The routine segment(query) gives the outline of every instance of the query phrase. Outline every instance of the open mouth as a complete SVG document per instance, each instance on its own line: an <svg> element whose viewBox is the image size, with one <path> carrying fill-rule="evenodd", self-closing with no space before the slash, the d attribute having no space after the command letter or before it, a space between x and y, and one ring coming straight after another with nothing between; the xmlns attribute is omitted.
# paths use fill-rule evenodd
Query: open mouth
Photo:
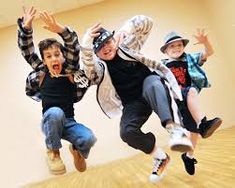
<svg viewBox="0 0 235 188"><path fill-rule="evenodd" d="M59 65L55 64L57 65L54 65L51 67L55 70L59 70Z"/></svg>

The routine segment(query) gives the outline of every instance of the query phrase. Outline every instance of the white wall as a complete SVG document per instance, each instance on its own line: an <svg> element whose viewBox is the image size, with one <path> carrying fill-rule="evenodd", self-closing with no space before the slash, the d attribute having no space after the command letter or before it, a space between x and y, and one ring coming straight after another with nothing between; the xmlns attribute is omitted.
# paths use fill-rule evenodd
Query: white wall
<svg viewBox="0 0 235 188"><path fill-rule="evenodd" d="M64 24L69 25L79 32L80 37L88 27L98 21L102 21L103 25L111 30L118 29L125 19L137 14L145 14L154 18L154 27L149 39L144 47L143 52L147 53L150 57L159 59L164 56L159 51L165 34L173 29L183 34L190 39L190 43L187 48L187 51L196 51L201 49L201 46L193 46L193 40L192 35L197 27L205 27L209 33L209 36L216 49L217 53L210 59L211 63L208 63L205 67L213 87L202 92L201 96L202 108L205 113L210 117L218 115L224 119L223 127L228 127L234 125L235 119L233 114L234 94L234 86L227 84L230 80L234 80L234 70L228 65L233 62L229 62L224 57L223 49L229 48L234 49L232 45L225 43L220 36L220 41L217 36L222 34L218 31L204 5L205 1L172 0L150 0L146 1L142 0L110 0L94 5L56 15L57 19ZM34 101L25 96L24 92L25 80L27 74L31 69L23 59L17 47L16 38L16 26L11 27L0 30L0 55L1 59L0 68L0 75L1 96L0 100L1 110L1 125L0 141L1 147L0 166L2 167L0 184L4 187L17 187L30 182L42 180L51 176L48 172L45 162L45 148L42 134L40 129L41 113L41 104ZM138 152L124 144L119 137L119 119L108 119L101 111L96 103L95 86L90 88L83 101L79 103L75 104L76 112L76 119L80 122L84 123L94 131L98 139L97 143L91 152L88 161L88 166L92 166L132 155ZM168 137L167 133L162 128L156 115L152 115L144 128L145 131L152 130L157 136L157 140L160 145L165 145ZM42 29L40 21L35 21L34 26L35 31L34 34L35 44L46 37L58 37ZM62 157L67 167L67 171L74 170L71 157L68 151L68 143L63 141ZM210 6L214 1L209 1L207 5L213 10L218 7L216 5ZM230 37L234 37L234 31L229 31ZM216 24L222 24L223 20L222 20ZM225 16L224 20L229 19Z"/></svg>

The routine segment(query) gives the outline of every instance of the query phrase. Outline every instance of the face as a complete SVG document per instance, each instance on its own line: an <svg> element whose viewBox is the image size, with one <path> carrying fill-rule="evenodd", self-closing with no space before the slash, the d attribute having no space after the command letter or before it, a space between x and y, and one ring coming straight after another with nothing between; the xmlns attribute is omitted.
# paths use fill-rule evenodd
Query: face
<svg viewBox="0 0 235 188"><path fill-rule="evenodd" d="M63 64L65 60L61 51L60 48L53 46L43 51L44 60L43 61L44 65L46 65L48 67L49 71L50 72L56 75L60 74L62 70L62 64Z"/></svg>
<svg viewBox="0 0 235 188"><path fill-rule="evenodd" d="M111 60L115 57L117 50L115 40L112 38L110 38L110 39L106 41L98 52L96 52L96 54L100 59L105 60Z"/></svg>
<svg viewBox="0 0 235 188"><path fill-rule="evenodd" d="M166 54L171 58L176 59L180 57L184 52L184 48L183 41L181 40L179 41L175 41L169 44L166 49L165 51L165 55Z"/></svg>

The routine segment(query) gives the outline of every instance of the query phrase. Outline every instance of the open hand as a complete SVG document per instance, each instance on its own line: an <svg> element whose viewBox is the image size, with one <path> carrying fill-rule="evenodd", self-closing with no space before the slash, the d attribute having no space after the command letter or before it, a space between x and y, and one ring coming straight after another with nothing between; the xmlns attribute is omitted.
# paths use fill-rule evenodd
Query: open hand
<svg viewBox="0 0 235 188"><path fill-rule="evenodd" d="M48 12L44 11L43 12L39 12L39 16L42 21L43 21L45 25L44 24L43 28L48 30L54 33L62 33L64 31L65 27L56 21L54 17L53 16L48 14Z"/></svg>
<svg viewBox="0 0 235 188"><path fill-rule="evenodd" d="M99 36L100 34L100 32L99 32L101 28L101 23L97 23L92 26L93 27L88 28L87 33L91 38L94 38Z"/></svg>
<svg viewBox="0 0 235 188"><path fill-rule="evenodd" d="M197 29L197 32L194 36L193 34L194 38L198 41L195 43L193 44L204 44L208 42L208 38L206 33L205 35L205 29Z"/></svg>
<svg viewBox="0 0 235 188"><path fill-rule="evenodd" d="M36 13L36 9L32 6L29 10L25 10L27 9L23 6L23 27L26 29L32 29L32 23L34 19Z"/></svg>
<svg viewBox="0 0 235 188"><path fill-rule="evenodd" d="M119 46L119 44L121 44L126 37L127 37L128 33L124 31L122 31L114 35L115 42L115 46L117 50Z"/></svg>

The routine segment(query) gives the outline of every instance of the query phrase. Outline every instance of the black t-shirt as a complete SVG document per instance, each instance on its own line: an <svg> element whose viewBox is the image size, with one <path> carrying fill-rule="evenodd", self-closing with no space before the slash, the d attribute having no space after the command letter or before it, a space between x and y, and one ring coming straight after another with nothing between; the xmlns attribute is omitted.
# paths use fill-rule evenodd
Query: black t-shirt
<svg viewBox="0 0 235 188"><path fill-rule="evenodd" d="M107 61L105 61L107 65L110 76L113 84L117 92L120 97L123 104L126 104L141 97L142 97L142 92L143 82L146 77L152 74L148 67L143 64L139 62L135 62L122 59L122 58L117 55L116 55L113 60Z"/></svg>
<svg viewBox="0 0 235 188"><path fill-rule="evenodd" d="M74 110L73 105L74 101L74 97L76 94L76 85L70 82L71 81L67 78L69 77L64 77L52 78L49 73L46 73L40 88L40 92L42 97L42 101L43 113L48 109L52 107L59 107L64 111L66 118L70 118L74 116Z"/></svg>
<svg viewBox="0 0 235 188"><path fill-rule="evenodd" d="M174 61L167 63L166 67L167 66L171 70L175 77L178 83L181 87L182 88L183 88L187 87L191 85L191 79L188 72L188 67L187 62L181 61Z"/></svg>

